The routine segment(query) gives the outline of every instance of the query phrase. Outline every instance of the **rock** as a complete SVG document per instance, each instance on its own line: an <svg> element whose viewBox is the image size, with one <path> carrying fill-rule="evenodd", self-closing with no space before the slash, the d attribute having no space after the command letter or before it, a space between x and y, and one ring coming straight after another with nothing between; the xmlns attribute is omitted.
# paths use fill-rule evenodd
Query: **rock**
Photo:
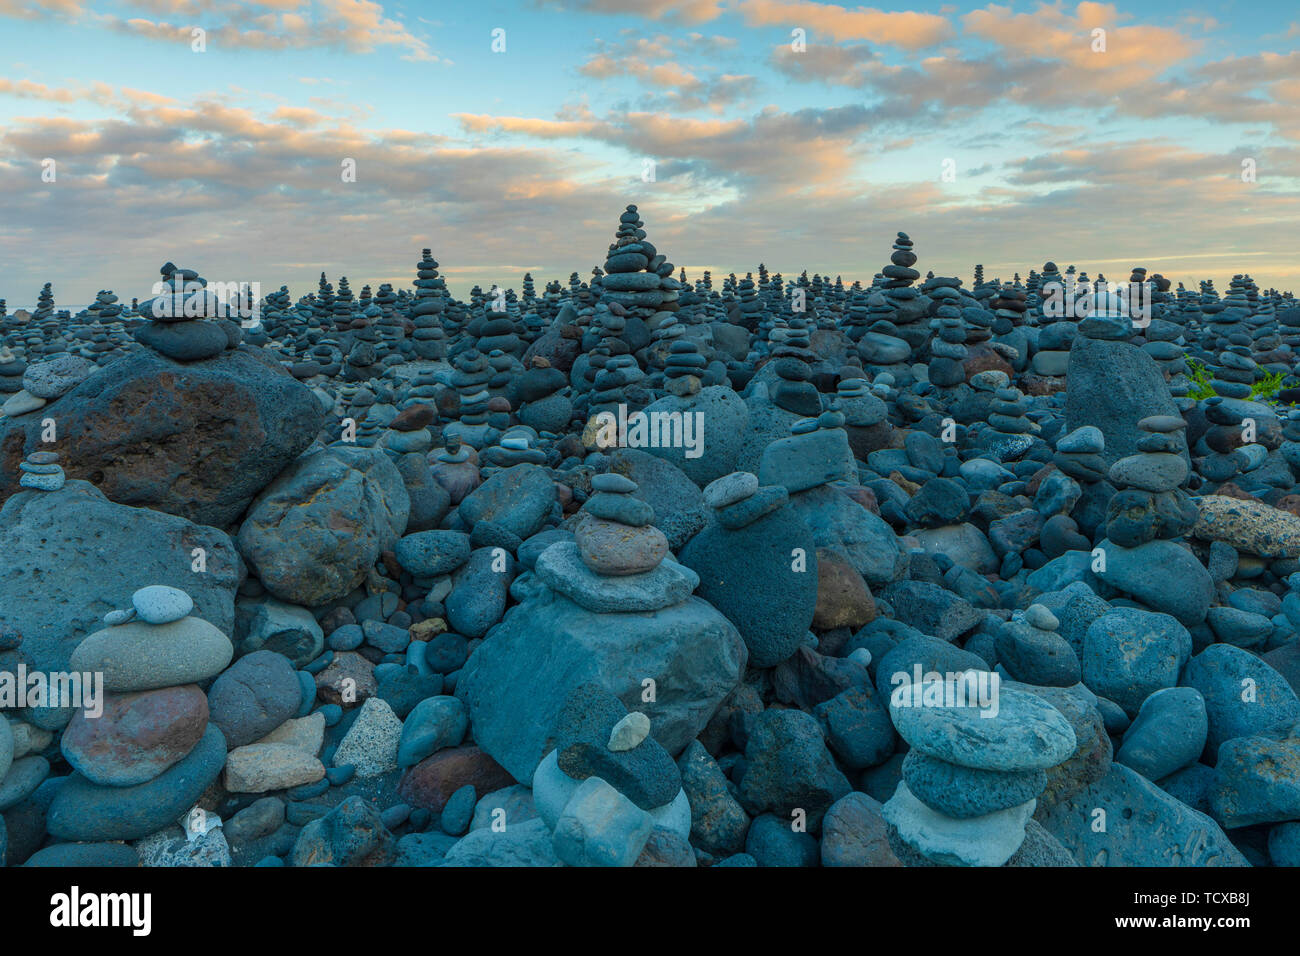
<svg viewBox="0 0 1300 956"><path fill-rule="evenodd" d="M1287 729L1250 737L1239 737L1226 741L1220 746L1216 765L1217 785L1211 793L1210 803L1213 817L1227 830L1266 823L1280 823L1300 818L1300 723Z"/></svg>
<svg viewBox="0 0 1300 956"><path fill-rule="evenodd" d="M468 728L468 717L463 703L454 696L435 696L423 700L410 711L403 723L397 758L397 767L406 768L414 765L442 749L459 746Z"/></svg>
<svg viewBox="0 0 1300 956"><path fill-rule="evenodd" d="M136 591L132 597L133 608L140 619L145 623L158 625L172 623L188 616L194 607L194 603L188 594L179 589L163 585L152 585Z"/></svg>
<svg viewBox="0 0 1300 956"><path fill-rule="evenodd" d="M845 558L835 552L823 549L817 555L818 590L813 625L817 630L828 630L846 626L856 631L874 619L877 612L873 598L864 580Z"/></svg>
<svg viewBox="0 0 1300 956"><path fill-rule="evenodd" d="M812 716L801 711L768 709L748 722L745 772L739 783L739 799L751 815L769 812L788 820L795 809L806 812L809 829L817 829L826 810L836 801L851 791L852 787L836 766L825 744L820 727Z"/></svg>
<svg viewBox="0 0 1300 956"><path fill-rule="evenodd" d="M323 744L326 723L324 713L318 710L305 717L287 720L256 743L267 744L273 743L290 745L312 756L318 755Z"/></svg>
<svg viewBox="0 0 1300 956"><path fill-rule="evenodd" d="M391 863L395 852L395 840L382 823L379 810L358 795L349 797L322 817L306 824L302 829L287 860L290 866L332 865L337 866L382 866Z"/></svg>
<svg viewBox="0 0 1300 956"><path fill-rule="evenodd" d="M399 796L414 807L423 807L435 812L441 812L447 801L455 791L468 784L472 784L478 792L490 792L514 784L514 778L485 752L476 746L462 746L437 752L414 766L403 776L398 789Z"/></svg>
<svg viewBox="0 0 1300 956"><path fill-rule="evenodd" d="M456 694L468 707L476 741L519 780L529 780L544 755L554 746L549 734L564 700L573 689L586 682L597 682L626 705L650 716L653 736L671 756L679 753L704 727L720 703L738 683L748 657L736 629L705 602L693 597L654 614L592 614L563 597L529 600L511 610L489 638L474 651L457 681ZM644 678L656 681L655 701L642 702Z"/></svg>
<svg viewBox="0 0 1300 956"><path fill-rule="evenodd" d="M1131 717L1136 715L1144 700L1158 689L1175 687L1181 669L1191 655L1192 639L1186 628L1171 616L1127 607L1120 607L1107 612L1092 623L1085 634L1082 656L1082 679L1089 689L1114 701Z"/></svg>
<svg viewBox="0 0 1300 956"><path fill-rule="evenodd" d="M181 828L173 826L151 835L137 842L136 847L140 860L140 865L146 867L228 867L233 865L232 854L222 827L216 827L191 840Z"/></svg>
<svg viewBox="0 0 1300 956"><path fill-rule="evenodd" d="M313 783L324 778L326 769L316 757L291 744L281 743L255 743L233 748L228 755L225 766L225 787L229 792L260 793Z"/></svg>
<svg viewBox="0 0 1300 956"><path fill-rule="evenodd" d="M1105 568L1096 573L1099 578L1156 610L1173 616L1184 625L1189 626L1203 622L1214 597L1214 584L1207 570L1188 549L1168 540L1154 540L1134 548L1122 548L1104 539L1098 546L1105 555Z"/></svg>
<svg viewBox="0 0 1300 956"><path fill-rule="evenodd" d="M1207 541L1222 541L1238 551L1272 559L1300 557L1300 517L1258 501L1253 501L1220 495L1206 495L1194 499L1197 510L1197 520L1190 533L1194 537Z"/></svg>
<svg viewBox="0 0 1300 956"><path fill-rule="evenodd" d="M402 733L402 723L385 701L373 696L363 704L360 712L334 753L334 766L354 765L359 778L364 779L381 775L397 768L397 755Z"/></svg>
<svg viewBox="0 0 1300 956"><path fill-rule="evenodd" d="M691 819L690 837L693 844L716 856L728 855L742 851L750 824L749 818L728 788L726 777L698 740L693 740L678 759L678 766L681 773L682 785L690 805Z"/></svg>
<svg viewBox="0 0 1300 956"><path fill-rule="evenodd" d="M655 611L684 602L699 585L699 577L690 569L670 560L665 560L653 570L644 573L609 577L596 574L581 561L576 543L570 541L560 541L546 549L536 561L535 572L541 583L587 610L595 613Z"/></svg>
<svg viewBox="0 0 1300 956"><path fill-rule="evenodd" d="M200 796L218 777L226 760L226 744L219 730L211 725L188 755L153 779L133 786L103 787L92 783L79 773L72 774L61 786L49 807L47 825L50 834L60 839L83 842L138 839L172 824L192 808Z"/></svg>
<svg viewBox="0 0 1300 956"><path fill-rule="evenodd" d="M653 820L648 813L638 807L600 778L592 777L579 784L557 821L552 838L556 857L571 866L630 867L635 863L654 828Z"/></svg>
<svg viewBox="0 0 1300 956"><path fill-rule="evenodd" d="M1169 687L1154 692L1144 700L1137 715L1124 735L1123 742L1114 759L1153 781L1158 781L1198 759L1205 746L1208 730L1205 702L1199 691L1191 687Z"/></svg>
<svg viewBox="0 0 1300 956"><path fill-rule="evenodd" d="M771 667L788 658L803 641L814 619L819 588L818 553L815 542L793 512L783 508L740 528L728 529L714 523L694 537L679 554L682 564L699 576L698 597L708 601L735 625L746 645L751 666Z"/></svg>
<svg viewBox="0 0 1300 956"><path fill-rule="evenodd" d="M103 689L114 692L142 691L205 681L224 669L233 656L233 648L228 638L215 627L200 618L189 617L166 625L151 625L135 622L101 630L90 635L70 654L69 663L73 671L103 673Z"/></svg>
<svg viewBox="0 0 1300 956"><path fill-rule="evenodd" d="M1300 700L1284 678L1259 658L1247 651L1225 644L1212 644L1189 661L1181 677L1181 685L1197 689L1204 698L1208 725L1205 755L1207 762L1213 762L1222 743L1237 737L1254 736L1289 725L1300 717Z"/></svg>
<svg viewBox="0 0 1300 956"><path fill-rule="evenodd" d="M173 514L203 525L225 527L239 518L256 494L311 443L322 422L322 411L313 394L274 363L254 350L241 348L204 362L180 365L144 348L95 371L58 400L59 450L67 478L91 480L112 501ZM19 460L42 441L39 415L27 422L8 421L0 430L0 497L17 491ZM149 414L122 414L121 409L149 409Z"/></svg>
<svg viewBox="0 0 1300 956"><path fill-rule="evenodd" d="M897 731L913 748L931 757L972 769L1006 771L1029 771L1046 769L1062 762L1074 752L1077 742L1073 729L1060 712L1034 695L1012 688L1002 687L996 695L994 709L977 706L951 706L945 696L942 706L922 701L921 695L913 696L919 685L898 688L890 703L890 715Z"/></svg>
<svg viewBox="0 0 1300 956"><path fill-rule="evenodd" d="M1100 451L1107 466L1138 451L1137 442L1147 433L1138 427L1138 420L1150 415L1178 416L1178 410L1171 397L1162 372L1153 359L1140 349L1124 341L1109 341L1076 334L1071 347L1067 375L1069 387L1066 393L1066 432L1072 432L1084 426L1095 426L1104 436L1104 448ZM1185 440L1180 435L1177 440L1182 454L1186 454Z"/></svg>
<svg viewBox="0 0 1300 956"><path fill-rule="evenodd" d="M70 670L70 654L86 636L101 629L103 615L126 604L144 580L181 588L195 600L195 614L228 635L234 628L234 594L244 575L243 565L229 538L220 531L157 512L114 504L86 482L69 481L60 492L24 492L11 497L0 512L0 593L0 624L15 627L24 635L23 651L30 656L29 669L49 672ZM205 573L192 572L195 548L204 556Z"/></svg>
<svg viewBox="0 0 1300 956"><path fill-rule="evenodd" d="M74 388L97 370L94 364L82 357L70 354L65 354L49 360L29 365L22 376L23 390L36 397L50 401L58 398Z"/></svg>
<svg viewBox="0 0 1300 956"><path fill-rule="evenodd" d="M298 710L301 693L296 671L288 659L281 654L265 650L255 652L239 659L213 682L207 700L212 722L221 729L230 747L234 749L257 741L294 716Z"/></svg>
<svg viewBox="0 0 1300 956"><path fill-rule="evenodd" d="M348 708L362 704L377 693L377 683L374 677L374 666L359 654L352 652L335 653L330 664L314 676L318 695L323 702Z"/></svg>
<svg viewBox="0 0 1300 956"><path fill-rule="evenodd" d="M981 770L960 766L927 756L918 750L908 751L903 762L903 778L912 794L928 807L946 816L956 819L966 819L1016 807L1036 798L1047 787L1047 774L1042 770L1010 771Z"/></svg>
<svg viewBox="0 0 1300 956"><path fill-rule="evenodd" d="M525 539L540 531L555 499L555 486L545 468L530 464L519 464L494 474L465 498L459 505L459 515L468 527L472 527L480 521L487 520L503 527L520 538Z"/></svg>
<svg viewBox="0 0 1300 956"><path fill-rule="evenodd" d="M496 548L487 547L477 549L472 553L469 560L453 577L453 589L445 600L448 623L458 632L470 638L482 637L501 619L508 601L510 585L515 578L515 561L507 554L503 554Z"/></svg>
<svg viewBox="0 0 1300 956"><path fill-rule="evenodd" d="M409 514L409 497L397 469L383 452L358 446L333 446L303 457L279 475L254 501L236 539L241 552L270 592L285 602L315 607L343 597L364 581L382 551L391 550L404 530Z"/></svg>
<svg viewBox="0 0 1300 956"><path fill-rule="evenodd" d="M951 641L980 623L984 616L962 598L950 591L929 582L910 580L890 584L881 596L894 607L896 619L922 632L946 641Z"/></svg>
<svg viewBox="0 0 1300 956"><path fill-rule="evenodd" d="M1180 802L1134 771L1116 762L1104 777L1039 814L1037 820L1085 866L1245 866L1246 860L1213 820ZM1104 810L1105 817L1098 816L1097 809Z"/></svg>
<svg viewBox="0 0 1300 956"><path fill-rule="evenodd" d="M963 820L955 820L932 810L915 797L903 781L889 801L885 803L882 812L885 821L895 828L900 839L926 858L938 863L956 866L1000 866L1010 859L1024 840L1026 824L1036 807L1034 800L1003 810Z"/></svg>
<svg viewBox="0 0 1300 956"><path fill-rule="evenodd" d="M62 735L60 747L70 765L92 783L108 786L131 786L151 780L189 754L202 737L208 721L208 703L202 691L193 684L137 693L104 695L102 715L88 719L84 710L77 710Z"/></svg>
<svg viewBox="0 0 1300 956"><path fill-rule="evenodd" d="M754 859L758 867L812 867L817 865L819 856L818 843L811 834L793 828L790 822L772 814L763 814L756 817L749 829L746 839L746 854Z"/></svg>
<svg viewBox="0 0 1300 956"><path fill-rule="evenodd" d="M311 613L305 609L267 597L238 601L236 607L236 632L240 652L246 656L259 651L272 652L285 656L294 666L302 667L319 657L324 647L324 636L322 628Z"/></svg>
<svg viewBox="0 0 1300 956"><path fill-rule="evenodd" d="M647 737L650 731L650 720L645 714L633 711L629 713L618 721L610 733L607 746L610 751L623 752L632 750L641 744Z"/></svg>
<svg viewBox="0 0 1300 956"><path fill-rule="evenodd" d="M552 833L540 819L532 819L498 832L489 827L474 829L447 851L443 865L453 867L547 867L560 865L552 844Z"/></svg>
<svg viewBox="0 0 1300 956"><path fill-rule="evenodd" d="M902 865L889 847L887 836L888 826L882 815L883 805L863 793L853 792L840 799L828 809L822 823L821 865L825 867L890 867Z"/></svg>
<svg viewBox="0 0 1300 956"><path fill-rule="evenodd" d="M396 559L403 569L416 577L433 577L450 573L465 564L470 558L471 548L469 536L461 532L430 530L406 535L399 540L395 547Z"/></svg>

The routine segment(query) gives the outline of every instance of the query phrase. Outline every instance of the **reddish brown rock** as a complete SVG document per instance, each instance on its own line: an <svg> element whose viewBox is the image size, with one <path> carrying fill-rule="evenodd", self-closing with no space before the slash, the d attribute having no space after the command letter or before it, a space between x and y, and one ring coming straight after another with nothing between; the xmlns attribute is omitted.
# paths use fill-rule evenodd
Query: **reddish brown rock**
<svg viewBox="0 0 1300 956"><path fill-rule="evenodd" d="M389 423L389 427L395 430L404 432L413 431L425 428L437 419L437 410L429 405L421 404L413 404L402 411Z"/></svg>
<svg viewBox="0 0 1300 956"><path fill-rule="evenodd" d="M105 693L102 716L88 718L83 710L77 710L63 734L61 748L69 763L93 783L109 786L131 786L153 779L187 755L201 739L208 722L207 698L197 685L190 684L156 690L125 694Z"/></svg>
<svg viewBox="0 0 1300 956"><path fill-rule="evenodd" d="M865 581L852 565L837 552L829 549L817 549L818 587L813 625L818 631L846 627L856 630L875 620L877 612L874 600Z"/></svg>
<svg viewBox="0 0 1300 956"><path fill-rule="evenodd" d="M346 709L358 706L377 692L377 683L373 675L374 665L364 657L356 652L345 651L336 653L330 665L315 675L318 699L326 703L337 704Z"/></svg>
<svg viewBox="0 0 1300 956"><path fill-rule="evenodd" d="M874 514L879 515L879 505L874 491L870 488L863 486L842 486L841 489L846 495L866 509Z"/></svg>
<svg viewBox="0 0 1300 956"><path fill-rule="evenodd" d="M425 759L406 772L398 787L398 795L411 806L441 812L447 801L457 790L466 785L473 785L479 794L485 794L511 785L516 782L505 769L477 746L445 749Z"/></svg>
<svg viewBox="0 0 1300 956"><path fill-rule="evenodd" d="M979 343L968 346L968 356L961 361L965 369L967 383L976 374L986 371L1002 371L1014 380L1015 371L1005 358L1001 355L990 345L986 343Z"/></svg>

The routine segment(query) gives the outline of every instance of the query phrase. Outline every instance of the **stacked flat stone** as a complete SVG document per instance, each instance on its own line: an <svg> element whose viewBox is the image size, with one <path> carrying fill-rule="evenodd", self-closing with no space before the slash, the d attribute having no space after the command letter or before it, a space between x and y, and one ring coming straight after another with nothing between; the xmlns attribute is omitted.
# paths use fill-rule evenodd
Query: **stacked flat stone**
<svg viewBox="0 0 1300 956"><path fill-rule="evenodd" d="M592 480L593 495L584 503L574 530L574 540L579 558L586 567L598 575L619 577L652 572L658 567L668 553L667 537L653 525L654 509L646 502L632 495L637 489L636 483L621 475L607 473L594 476Z"/></svg>
<svg viewBox="0 0 1300 956"><path fill-rule="evenodd" d="M547 461L547 455L543 450L534 446L538 439L537 433L526 426L517 426L503 432L497 444L486 448L479 456L485 467L485 474L490 475L493 470L513 467L518 464L531 464L544 465Z"/></svg>
<svg viewBox="0 0 1300 956"><path fill-rule="evenodd" d="M489 395L487 385L493 374L488 358L473 348L458 354L454 360L450 383L459 395L459 421L447 425L445 434L454 434L462 441L476 448L482 447L488 439Z"/></svg>
<svg viewBox="0 0 1300 956"><path fill-rule="evenodd" d="M893 429L888 422L888 408L884 401L870 391L868 383L864 378L851 376L838 381L836 394L829 402L830 408L844 416L844 429L856 459L865 461L869 453L888 446Z"/></svg>
<svg viewBox="0 0 1300 956"><path fill-rule="evenodd" d="M1020 390L1013 387L1006 387L995 390L988 417L988 427L980 432L977 442L982 447L995 453L1002 462L1018 460L1034 445L1035 437L1042 430L1039 425L1026 417L1026 413L1032 406Z"/></svg>
<svg viewBox="0 0 1300 956"><path fill-rule="evenodd" d="M1074 730L1060 711L1028 690L1003 685L997 689L997 710L987 709L957 698L942 681L911 683L890 697L890 716L897 731L911 747L902 767L903 780L882 811L891 845L906 863L914 858L945 866L1001 866L1013 857L1024 841L1027 825L1048 782L1046 771L1072 757L1077 745Z"/></svg>
<svg viewBox="0 0 1300 956"><path fill-rule="evenodd" d="M51 283L45 283L39 294L36 307L32 315L32 319L37 322L46 322L54 316L54 298Z"/></svg>
<svg viewBox="0 0 1300 956"><path fill-rule="evenodd" d="M967 380L964 362L969 353L966 343L967 337L967 327L960 310L953 304L945 301L940 305L935 318L930 323L936 334L930 343L929 348L932 357L928 365L928 380L935 386L950 387L962 384Z"/></svg>
<svg viewBox="0 0 1300 956"><path fill-rule="evenodd" d="M699 393L707 362L705 356L700 353L698 345L692 338L678 338L671 346L664 368L665 388L668 393L682 397Z"/></svg>
<svg viewBox="0 0 1300 956"><path fill-rule="evenodd" d="M417 275L415 282L416 296L410 315L415 327L412 337L412 349L415 356L421 359L430 360L445 358L447 354L444 333L438 320L446 307L446 295L445 282L438 273L438 262L432 258L431 249L422 249L422 260L416 265Z"/></svg>
<svg viewBox="0 0 1300 956"><path fill-rule="evenodd" d="M912 267L915 263L917 258L913 249L914 243L906 233L898 232L890 258L890 263L880 271L886 280L881 284L885 295L896 308L898 304L917 298L918 292L910 286L920 278L920 273Z"/></svg>
<svg viewBox="0 0 1300 956"><path fill-rule="evenodd" d="M535 355L530 362L530 367L513 382L510 394L512 405L516 407L519 421L540 433L561 433L567 428L574 415L573 403L566 393L569 384L567 376L551 366L547 360Z"/></svg>
<svg viewBox="0 0 1300 956"><path fill-rule="evenodd" d="M58 463L60 455L51 451L38 451L29 454L24 461L20 462L19 467L21 473L19 483L24 488L48 492L57 491L62 488L66 480L64 472Z"/></svg>
<svg viewBox="0 0 1300 956"><path fill-rule="evenodd" d="M1185 454L1185 442L1181 434L1187 423L1179 416L1150 416L1137 423L1145 434L1138 442L1138 453L1118 460L1109 469L1108 480L1119 490L1110 500L1107 510L1106 538L1122 548L1134 548L1153 540L1178 538L1190 531L1197 519L1197 509L1181 486L1187 481L1190 471Z"/></svg>
<svg viewBox="0 0 1300 956"><path fill-rule="evenodd" d="M1095 426L1082 426L1063 436L1057 441L1053 462L1064 474L1084 484L1092 484L1106 480L1107 467L1103 455L1105 446L1103 432Z"/></svg>
<svg viewBox="0 0 1300 956"><path fill-rule="evenodd" d="M628 205L621 215L614 243L610 247L605 261L604 274L599 280L605 302L615 302L647 319L659 310L664 301L663 278L657 269L666 262L648 239L635 205ZM667 275L671 282L671 264Z"/></svg>
<svg viewBox="0 0 1300 956"><path fill-rule="evenodd" d="M226 762L227 741L221 730L209 721L208 700L198 685L218 675L231 661L234 649L228 637L208 622L190 615L194 602L183 590L154 584L134 592L131 608L106 614L105 628L89 635L70 655L72 670L103 674L103 716L88 719L83 710L76 712L62 735L61 751L74 771L49 805L47 829L61 840L90 842L140 839L175 825L216 780Z"/></svg>
<svg viewBox="0 0 1300 956"><path fill-rule="evenodd" d="M1058 633L1060 621L1042 604L1032 604L1023 612L1018 611L998 629L995 644L999 667L1017 681L1036 686L1057 687L1072 687L1081 681L1081 669L1078 656L1067 640Z"/></svg>
<svg viewBox="0 0 1300 956"><path fill-rule="evenodd" d="M777 380L771 383L769 397L774 405L794 414L805 417L816 417L822 410L820 394L811 380L813 375L811 365L800 356L788 354L773 358L772 367Z"/></svg>
<svg viewBox="0 0 1300 956"><path fill-rule="evenodd" d="M133 337L143 345L168 358L180 362L200 361L216 357L233 344L225 327L214 320L221 319L223 307L215 295L207 290L207 282L192 269L179 269L169 262L160 269L166 292L142 304L141 309L151 321L133 331Z"/></svg>
<svg viewBox="0 0 1300 956"><path fill-rule="evenodd" d="M26 362L19 358L9 346L0 347L0 395L10 395L23 390L23 376L27 368Z"/></svg>

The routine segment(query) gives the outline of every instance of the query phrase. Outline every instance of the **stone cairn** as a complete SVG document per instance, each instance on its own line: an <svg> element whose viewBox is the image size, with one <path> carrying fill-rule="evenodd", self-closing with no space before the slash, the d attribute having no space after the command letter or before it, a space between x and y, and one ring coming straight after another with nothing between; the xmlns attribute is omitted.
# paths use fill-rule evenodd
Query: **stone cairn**
<svg viewBox="0 0 1300 956"><path fill-rule="evenodd" d="M974 705L956 706L946 698L944 681L911 683L890 697L889 713L897 731L911 748L903 762L901 783L883 809L891 847L905 865L1000 866L1010 861L1025 841L1027 826L1048 783L1047 771L1072 757L1077 745L1074 729L1060 712L1034 693L1004 684L999 688L996 713ZM937 702L925 697L937 693Z"/></svg>
<svg viewBox="0 0 1300 956"><path fill-rule="evenodd" d="M105 628L88 635L71 654L70 665L74 671L103 673L104 714L94 720L77 710L65 730L60 744L64 756L75 771L49 806L48 832L69 841L137 840L178 822L178 815L166 810L164 818L150 800L126 813L134 794L156 794L163 806L192 807L220 773L226 761L227 740L220 729L209 721L208 699L198 685L217 676L232 661L234 649L228 637L207 621L190 615L195 605L188 594L174 587L155 585L136 590L129 609L109 612L104 618Z"/></svg>
<svg viewBox="0 0 1300 956"><path fill-rule="evenodd" d="M238 326L227 320L219 320L223 306L206 287L207 282L192 269L179 269L169 262L160 269L167 292L141 304L142 312L152 320L136 329L132 335L138 342L163 356L178 362L193 362L213 358L238 342ZM205 321L210 317L216 321Z"/></svg>
<svg viewBox="0 0 1300 956"><path fill-rule="evenodd" d="M1181 487L1189 477L1189 466L1184 456L1185 444L1180 434L1187 426L1182 417L1161 415L1142 418L1138 424L1144 435L1137 443L1138 453L1118 460L1109 468L1108 479L1119 490L1110 500L1107 510L1106 536L1113 544L1126 548L1134 548L1153 540L1178 538L1190 531L1197 519L1197 508Z"/></svg>

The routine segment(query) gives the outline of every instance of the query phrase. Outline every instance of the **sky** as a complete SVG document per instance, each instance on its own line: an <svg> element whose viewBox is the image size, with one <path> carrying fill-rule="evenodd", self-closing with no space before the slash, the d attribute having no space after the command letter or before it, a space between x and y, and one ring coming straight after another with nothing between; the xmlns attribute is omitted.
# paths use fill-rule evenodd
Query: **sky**
<svg viewBox="0 0 1300 956"><path fill-rule="evenodd" d="M519 287L527 270L538 283L600 266L626 203L637 203L651 241L691 278L768 268L792 277L804 270L871 282L900 229L914 238L919 270L969 279L976 262L1003 279L1053 261L1122 280L1135 265L1189 284L1211 277L1222 292L1234 273L1248 272L1262 286L1300 291L1300 11L1294 1L958 4L858 7L803 0L496 0L378 3L370 0L0 0L0 294L11 310L30 306L47 280L60 306L88 304L101 288L145 299L168 259L218 282L260 282L264 293L286 284L295 298L315 289L318 277L409 288L422 247L431 247L454 295L467 299L471 285Z"/></svg>

